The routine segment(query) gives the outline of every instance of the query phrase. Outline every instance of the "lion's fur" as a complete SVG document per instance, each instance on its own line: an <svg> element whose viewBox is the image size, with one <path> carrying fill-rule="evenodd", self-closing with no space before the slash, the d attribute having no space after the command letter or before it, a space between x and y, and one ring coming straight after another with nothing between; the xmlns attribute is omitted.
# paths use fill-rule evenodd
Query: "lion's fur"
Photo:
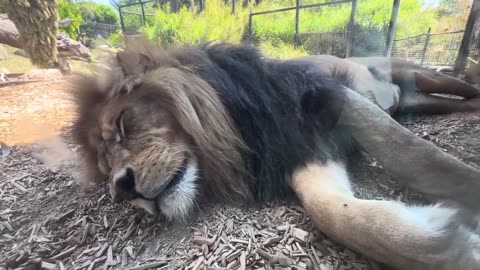
<svg viewBox="0 0 480 270"><path fill-rule="evenodd" d="M240 152L246 150L235 127L214 91L206 82L195 76L186 68L179 69L171 67L167 67L158 72L153 71L147 75L141 77L142 98L155 100L158 106L165 108L169 111L195 142L196 152L202 162L202 170L203 178L207 179L207 189L223 199L232 199L232 195L237 195L236 199L248 199L252 197L244 179L248 177L244 169L243 159ZM76 142L83 146L83 153L86 159L90 171L97 171L98 176L96 148L97 142L90 140L101 137L92 133L99 132L96 121L98 110L108 99L123 91L125 86L130 87L135 84L136 75L124 76L123 72L115 70L109 74L107 81L103 78L101 83L86 77L81 79L80 88L74 90L78 112L78 118L73 132ZM161 56L149 54L160 65L168 66L173 64Z"/></svg>
<svg viewBox="0 0 480 270"><path fill-rule="evenodd" d="M460 218L458 207L434 206L410 206L394 201L356 199L344 163L352 150L352 140L376 159L391 173L417 190L443 198L451 198L472 209L478 209L478 170L460 162L401 126L385 112L397 111L399 86L391 84L381 71L365 65L355 65L330 57L311 57L282 61L265 58L255 48L248 45L212 44L193 47L176 47L165 50L140 40L117 55L107 72L99 76L81 78L74 93L78 116L73 129L74 139L81 147L89 171L97 180L108 179L113 197L123 199L154 214L161 212L169 218L185 218L195 205L198 195L230 201L273 198L295 192L313 222L327 235L372 258L406 269L432 269L440 264L445 270L455 265L468 269L478 269L478 233L472 225L478 219ZM378 90L387 92L390 103L382 103L368 92ZM407 83L413 73L407 73ZM416 78L414 83L425 82Z"/></svg>
<svg viewBox="0 0 480 270"><path fill-rule="evenodd" d="M88 134L98 132L97 121L98 111L116 96L128 95L155 102L157 106L167 109L184 130L193 138L195 153L199 156L201 183L207 190L207 196L225 199L239 198L247 200L253 196L258 199L266 199L291 193L287 183L294 168L312 159L324 161L344 158L346 149L350 149L348 134L333 127L341 109L342 96L337 82L331 79L315 76L306 65L287 64L265 59L255 48L248 45L211 44L198 47L176 47L166 50L142 42L129 46L118 58L107 74L93 78L83 78L75 92L78 115L73 132L77 143L83 146L84 155L92 171L97 171L97 148ZM319 107L308 106L308 98L313 94L320 97Z"/></svg>

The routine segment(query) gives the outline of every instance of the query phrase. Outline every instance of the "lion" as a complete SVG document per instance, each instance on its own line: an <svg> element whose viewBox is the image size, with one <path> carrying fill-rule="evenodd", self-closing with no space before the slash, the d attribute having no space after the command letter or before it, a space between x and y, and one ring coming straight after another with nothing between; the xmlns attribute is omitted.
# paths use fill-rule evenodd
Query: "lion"
<svg viewBox="0 0 480 270"><path fill-rule="evenodd" d="M74 91L77 116L72 131L75 142L79 145L91 181L108 181L113 201L126 201L154 215L162 215L172 220L186 219L195 207L205 201L235 203L250 202L297 196L315 225L333 239L371 258L399 269L478 269L480 265L480 236L476 230L476 216L472 214L479 207L480 171L461 162L413 134L396 122L389 113L420 109L419 103L412 106L402 102L402 91L409 87L395 84L397 65L390 71L382 68L380 63L359 64L366 59L340 59L329 56L312 56L288 60L278 60L265 57L254 47L247 44L209 43L204 45L175 47L163 49L142 40L118 53L106 74L82 77ZM382 163L387 171L408 185L447 204L413 206L390 200L365 200L354 197L346 165L348 157L358 149L365 150ZM424 68L406 74L415 76L428 73ZM457 82L457 86L476 92L464 83Z"/></svg>

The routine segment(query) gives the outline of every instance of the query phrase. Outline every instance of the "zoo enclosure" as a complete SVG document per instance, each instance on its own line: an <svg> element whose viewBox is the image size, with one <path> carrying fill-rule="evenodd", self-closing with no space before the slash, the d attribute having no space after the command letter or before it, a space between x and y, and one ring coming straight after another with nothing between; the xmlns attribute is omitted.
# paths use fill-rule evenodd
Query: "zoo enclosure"
<svg viewBox="0 0 480 270"><path fill-rule="evenodd" d="M158 4L158 0L139 0L138 2L127 4L122 5L118 5L117 7L119 14L121 27L124 34L136 34L141 27L145 25L147 21L155 16L155 14L150 14L146 13L145 9L147 4L151 4L154 8ZM125 22L127 18L130 23ZM131 10L135 8L137 10Z"/></svg>
<svg viewBox="0 0 480 270"><path fill-rule="evenodd" d="M100 35L104 38L108 38L112 34L116 33L119 28L117 25L92 22L85 22L80 25L79 29L81 34L83 34L84 33L87 37L94 38Z"/></svg>
<svg viewBox="0 0 480 270"><path fill-rule="evenodd" d="M467 63L465 62L469 53L477 46L475 41L472 37L474 25L478 25L477 21L479 9L479 0L446 0L438 1L431 1L431 4L447 15L439 19L438 25L434 28L427 26L423 34L413 36L394 40L392 52L391 56L399 57L424 66L434 67L449 66L453 66L457 73L464 69Z"/></svg>
<svg viewBox="0 0 480 270"><path fill-rule="evenodd" d="M357 0L346 0L326 2L304 5L301 4L301 0L296 0L296 4L295 7L290 7L272 10L255 12L251 12L249 15L248 32L248 36L250 40L252 40L253 34L253 17L256 16L277 13L295 10L295 17L294 38L293 42L297 48L300 44L300 36L317 35L333 35L331 36L343 35L343 41L345 44L345 50L344 57L350 57L353 43L353 35L355 24L355 16L357 9ZM346 34L339 32L323 33L325 32L306 32L302 33L299 31L300 21L300 10L304 9L320 7L325 6L333 6L345 4L349 3L351 4L351 12ZM342 41L342 38L339 39Z"/></svg>
<svg viewBox="0 0 480 270"><path fill-rule="evenodd" d="M392 0L393 6L388 29L377 35L379 45L376 51L366 51L372 55L381 55L399 57L426 66L454 66L458 72L464 69L469 51L474 51L480 58L480 23L475 23L478 16L478 0L434 0L429 3L439 3L453 14L457 20L454 25L450 24L448 29L441 31L433 29L429 25L425 25L425 33L418 35L399 39L395 39L396 26L398 13L401 8L401 0ZM314 53L330 54L342 57L347 56L359 56L356 49L357 43L362 43L358 36L355 22L358 0L335 0L313 4L302 5L301 0L295 0L295 6L264 11L253 12L249 14L247 38L252 40L254 33L254 17L283 12L295 12L295 21L293 29L293 42L295 46L303 45L302 41L305 37L309 40L321 40L329 42L319 42ZM300 24L301 10L331 6L338 6L351 4L349 19L344 30L332 32L300 32ZM134 3L116 6L119 12L121 25L124 34L137 34L139 29L155 16L147 12L160 7L162 0L139 0ZM205 0L196 0L199 5L199 13L205 7ZM232 13L235 13L236 0L232 0ZM366 35L367 40L372 38Z"/></svg>

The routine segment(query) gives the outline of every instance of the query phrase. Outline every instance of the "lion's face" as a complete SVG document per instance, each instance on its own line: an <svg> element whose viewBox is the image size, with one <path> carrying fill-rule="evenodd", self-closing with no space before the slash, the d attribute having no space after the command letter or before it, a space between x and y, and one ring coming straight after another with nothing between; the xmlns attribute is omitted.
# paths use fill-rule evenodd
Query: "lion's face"
<svg viewBox="0 0 480 270"><path fill-rule="evenodd" d="M202 197L210 199L228 201L248 201L252 198L242 154L248 151L227 111L216 92L204 79L187 67L179 66L178 62L166 56L166 52L155 47L144 48L140 45L117 54L117 58L104 73L94 76L81 77L73 91L77 112L77 118L73 126L73 135L75 142L81 146L81 156L86 169L87 181L93 182L108 179L113 200L125 200L155 215L161 212L169 219L185 219L195 204L197 195L202 192Z"/></svg>
<svg viewBox="0 0 480 270"><path fill-rule="evenodd" d="M116 201L126 200L133 205L140 207L155 215L160 211L168 218L184 218L195 203L196 187L197 161L192 149L192 141L171 113L155 104L141 98L120 96L112 99L102 107L98 116L98 130L89 134L91 142L96 145L98 156L98 168L104 174L109 176L109 181L112 198Z"/></svg>

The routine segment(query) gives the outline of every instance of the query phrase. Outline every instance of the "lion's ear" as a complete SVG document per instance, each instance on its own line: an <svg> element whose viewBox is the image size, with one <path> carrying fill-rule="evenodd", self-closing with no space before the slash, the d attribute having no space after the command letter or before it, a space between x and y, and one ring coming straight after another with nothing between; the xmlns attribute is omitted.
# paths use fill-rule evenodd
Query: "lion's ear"
<svg viewBox="0 0 480 270"><path fill-rule="evenodd" d="M138 53L127 50L116 53L118 54L116 56L119 65L126 76L143 74L148 71L153 69L154 65L154 61L146 55L142 53Z"/></svg>

